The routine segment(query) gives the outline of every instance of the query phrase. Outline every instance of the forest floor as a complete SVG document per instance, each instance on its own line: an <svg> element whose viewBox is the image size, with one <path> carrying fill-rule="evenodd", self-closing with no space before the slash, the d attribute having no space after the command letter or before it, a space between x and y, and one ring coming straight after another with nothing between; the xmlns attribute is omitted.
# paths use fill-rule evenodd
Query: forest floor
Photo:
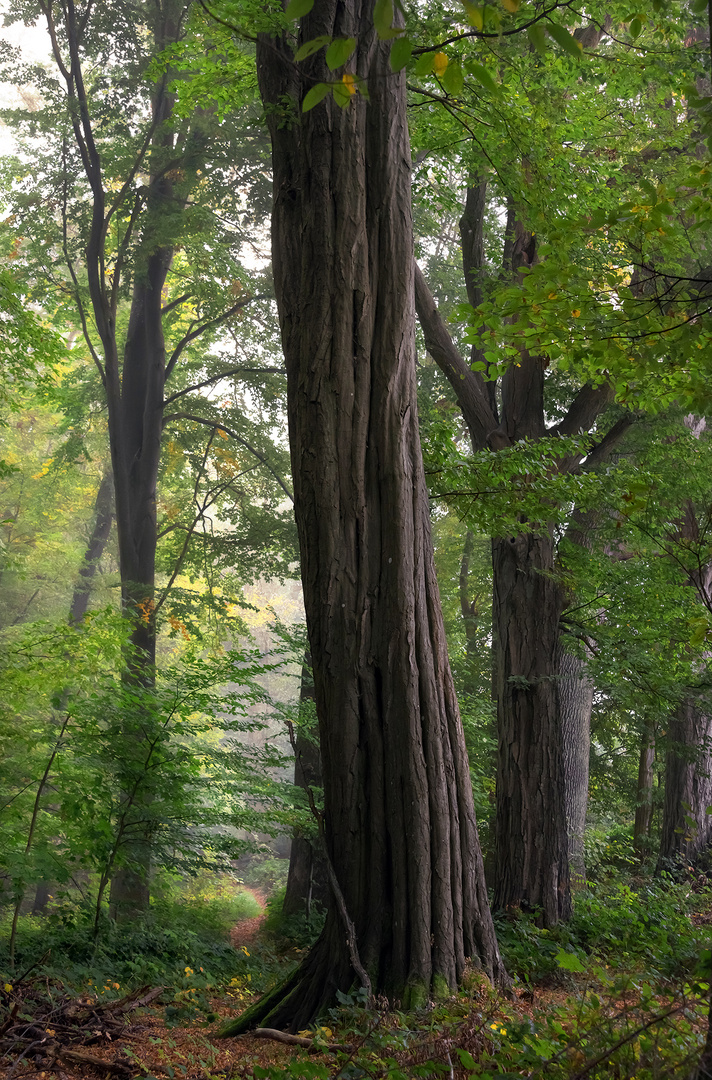
<svg viewBox="0 0 712 1080"><path fill-rule="evenodd" d="M29 981L19 998L21 1010L36 1017L31 1028L22 1023L24 1040L0 1068L1 1080L116 1080L228 1080L254 1077L254 1068L287 1067L298 1057L311 1063L290 1073L293 1077L315 1076L314 1069L322 1065L322 1076L337 1074L335 1054L312 1053L250 1034L226 1039L215 1037L220 1021L240 1013L251 1001L250 988L225 989L217 996L208 995L212 1015L210 1023L197 1011L195 1020L167 1024L165 1005L159 1004L160 988L145 988L118 1001L101 1000L95 995L65 996L39 979L33 986ZM541 1017L561 1017L567 1032L571 1033L572 994L581 991L576 982L589 977L568 974L563 978L554 977L531 987L520 986L509 999L497 998L479 978L472 982L467 1003L454 1004L452 1022L438 1025L425 1022L416 1042L424 1049L423 1061L438 1059L448 1063L444 1073L454 1080L473 1075L461 1056L463 1052L478 1060L483 1050L489 1061L503 1052L502 1069L510 1056L506 1042L507 1030L532 1021L531 1031L541 1030ZM263 910L259 915L239 921L230 932L233 948L249 953L260 948L266 914L263 895L253 894ZM595 1023L631 1009L631 1025L627 1028L638 1041L647 1024L639 1028L640 983L632 982L632 995L612 996ZM568 1056L572 1075L587 1076L592 1047L569 1042L560 1053L553 1047L555 1059ZM371 1075L384 1076L385 1059L390 1058L394 1069L403 1056L385 1040ZM374 1023L384 1038L398 1021L384 1013ZM33 1003L53 997L54 1012L32 1012ZM699 1021L693 1017L691 1032L697 1045L703 1036ZM0 1028L4 1041L13 1033L12 1016ZM647 998L652 1011L663 1009L664 1001ZM415 1076L404 1060L400 1076ZM712 914L705 912L695 917L709 923ZM328 1027L320 1033L328 1042L332 1036ZM615 1043L614 1023L608 1047ZM407 1053L408 1064L416 1064L411 1052ZM27 1046L27 1033L37 1041Z"/></svg>

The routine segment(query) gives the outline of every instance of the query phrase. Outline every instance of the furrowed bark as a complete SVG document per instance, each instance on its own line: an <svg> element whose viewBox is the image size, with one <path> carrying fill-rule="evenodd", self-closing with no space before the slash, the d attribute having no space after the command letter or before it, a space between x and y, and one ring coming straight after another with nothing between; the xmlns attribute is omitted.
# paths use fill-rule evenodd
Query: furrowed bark
<svg viewBox="0 0 712 1080"><path fill-rule="evenodd" d="M546 927L570 916L569 873L564 794L563 756L557 692L557 652L563 593L554 575L554 548L552 536L525 534L493 540L494 595L493 616L496 654L495 671L498 712L498 754L494 908L536 911Z"/></svg>
<svg viewBox="0 0 712 1080"><path fill-rule="evenodd" d="M388 46L376 41L371 3L321 0L300 25L300 38L354 36L359 44L348 68L369 81L370 104L357 95L343 111L330 98L306 114L299 107L310 85L330 77L321 54L295 67L290 49L281 41L259 41L258 74L273 145L274 197L272 230L275 284L287 371L290 437L305 605L313 665L323 767L327 848L374 992L412 1006L455 987L470 955L496 980L504 977L488 907L463 735L448 660L433 561L428 499L423 472L416 407L410 164L404 78L390 71ZM355 981L340 916L332 900L322 936L294 977L224 1032L231 1035L252 1025L301 1028ZM294 110L284 117L285 95Z"/></svg>
<svg viewBox="0 0 712 1080"><path fill-rule="evenodd" d="M712 816L706 813L708 807L712 806L712 780L709 749L712 738L712 711L692 693L678 705L669 724L665 771L665 792L661 838L657 868L657 872L673 868L680 859L693 860L712 843Z"/></svg>

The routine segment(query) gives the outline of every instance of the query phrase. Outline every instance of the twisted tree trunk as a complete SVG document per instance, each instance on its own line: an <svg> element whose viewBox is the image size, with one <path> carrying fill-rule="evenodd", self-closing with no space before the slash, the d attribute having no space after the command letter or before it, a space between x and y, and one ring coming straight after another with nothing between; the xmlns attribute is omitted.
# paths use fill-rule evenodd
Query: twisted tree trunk
<svg viewBox="0 0 712 1080"><path fill-rule="evenodd" d="M272 136L274 181L272 232L275 284L287 371L290 438L303 587L314 674L324 778L325 830L328 855L346 910L331 903L321 938L292 979L225 1031L229 1034L258 1023L298 1030L351 985L361 964L374 991L411 1007L456 986L468 956L477 957L491 977L504 977L487 901L463 734L449 666L435 573L416 407L410 164L404 76L390 71L388 46L375 38L372 3L358 0L320 0L300 24L299 39L354 37L358 45L347 67L354 77L368 79L370 103L357 94L343 110L330 98L305 114L300 106L310 86L333 78L321 53L297 66L285 40L260 40L257 69ZM347 914L355 932L350 947Z"/></svg>

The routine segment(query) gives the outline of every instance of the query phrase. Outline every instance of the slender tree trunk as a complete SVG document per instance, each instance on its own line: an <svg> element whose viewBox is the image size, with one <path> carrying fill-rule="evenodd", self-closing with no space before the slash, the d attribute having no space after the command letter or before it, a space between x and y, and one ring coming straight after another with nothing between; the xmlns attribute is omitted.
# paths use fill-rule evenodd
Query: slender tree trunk
<svg viewBox="0 0 712 1080"><path fill-rule="evenodd" d="M650 854L650 839L653 803L653 790L655 751L655 738L653 726L650 722L646 722L641 741L636 796L636 807L634 825L634 847L641 859Z"/></svg>
<svg viewBox="0 0 712 1080"><path fill-rule="evenodd" d="M70 606L69 622L74 625L80 624L87 612L92 588L100 560L106 548L110 534L114 515L113 475L108 469L102 477L96 497L94 509L94 523L82 566L79 571L79 577L74 589Z"/></svg>
<svg viewBox="0 0 712 1080"><path fill-rule="evenodd" d="M77 626L81 623L88 609L92 586L97 572L99 563L108 542L114 515L113 492L113 480L111 471L107 470L102 477L95 500L93 527L72 596L69 615L69 624ZM47 880L42 880L37 885L31 914L39 916L45 913L53 884Z"/></svg>
<svg viewBox="0 0 712 1080"><path fill-rule="evenodd" d="M174 250L165 238L176 235L167 222L180 215L182 206L174 196L173 173L162 169L150 179L149 211L141 240L146 262L135 271L128 328L124 348L121 383L108 392L110 437L116 492L116 512L123 608L132 622L131 651L124 680L141 691L151 693L155 684L156 632L155 607L155 566L157 543L157 486L161 447L163 402L166 377L166 349L163 326L164 289ZM149 902L151 827L137 825L122 853L122 863L112 877L110 888L110 917L131 919L147 911ZM174 133L169 123L174 103L164 78L157 83L151 106L156 132L153 142L158 153L176 150ZM151 732L144 728L139 710L126 726L123 791L133 789L133 773L141 767ZM176 40L185 5L182 0L168 0L156 13L154 32L156 53ZM134 808L137 822L151 818L150 776L146 774Z"/></svg>
<svg viewBox="0 0 712 1080"><path fill-rule="evenodd" d="M259 41L258 74L272 135L274 184L273 237L274 274L287 371L290 437L305 605L314 672L323 766L327 852L355 932L357 955L347 947L345 921L332 901L321 938L295 975L228 1031L259 1023L299 1029L353 984L359 957L374 990L411 1007L455 987L470 954L494 977L504 977L486 896L464 740L449 666L435 574L416 408L410 165L404 77L390 71L388 45L376 41L371 2L321 0L300 24L300 39L354 36L358 44L348 68L368 80L370 104L357 94L343 111L330 99L304 114L300 103L313 82L331 78L322 53L297 66L285 41ZM288 124L283 115L286 100L292 104Z"/></svg>
<svg viewBox="0 0 712 1080"><path fill-rule="evenodd" d="M311 905L315 901L326 909L329 893L327 865L318 840L314 842L300 833L294 833L291 844L288 878L282 912L284 916L303 915L308 919L311 913ZM294 784L302 789L323 787L320 749L314 732L307 738L300 728L296 736ZM311 658L308 652L302 670L300 697L301 704L315 701L314 683L311 673Z"/></svg>
<svg viewBox="0 0 712 1080"><path fill-rule="evenodd" d="M467 665L467 670L464 682L464 691L469 694L474 693L477 688L473 671L477 650L477 632L478 622L477 599L470 597L469 579L470 563L474 549L474 536L469 529L466 535L461 562L459 578L459 592L460 606L465 634Z"/></svg>
<svg viewBox="0 0 712 1080"><path fill-rule="evenodd" d="M570 877L574 888L583 886L586 880L584 851L584 838L588 798L591 716L594 688L586 672L586 661L565 650L560 635L557 688L558 692L564 774L565 806Z"/></svg>
<svg viewBox="0 0 712 1080"><path fill-rule="evenodd" d="M712 816L705 813L712 804L712 782L709 747L712 736L712 713L692 694L679 704L669 724L665 771L665 788L662 829L657 871L668 869L680 858L692 860L712 843Z"/></svg>
<svg viewBox="0 0 712 1080"><path fill-rule="evenodd" d="M569 867L564 803L563 760L557 693L557 646L563 594L554 576L554 548L551 534L535 536L526 533L493 541L494 594L493 613L495 632L498 725L495 908L537 911L547 927L570 915Z"/></svg>

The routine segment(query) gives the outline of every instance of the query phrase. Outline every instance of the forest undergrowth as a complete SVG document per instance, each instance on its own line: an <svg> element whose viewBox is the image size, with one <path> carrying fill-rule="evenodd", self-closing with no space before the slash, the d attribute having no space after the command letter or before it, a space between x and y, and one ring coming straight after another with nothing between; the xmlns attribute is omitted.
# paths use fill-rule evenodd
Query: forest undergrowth
<svg viewBox="0 0 712 1080"><path fill-rule="evenodd" d="M421 1077L476 1078L658 1078L691 1076L706 1038L712 882L706 875L689 870L678 880L614 877L579 892L572 921L547 932L525 915L498 918L498 935L512 981L510 994L495 993L477 970L469 970L457 995L405 1014L384 1001L366 1002L362 991L341 996L340 1004L289 1045L265 1034L220 1039L219 1021L235 1015L283 977L318 933L319 919L280 921L278 892L265 911L259 892L207 875L189 888L173 888L153 902L150 917L139 924L106 927L98 942L91 941L90 920L75 901L58 899L46 917L25 916L20 920L16 969L11 973L5 956L0 957L0 1076L46 1080L96 1080L108 1077L202 1080L248 1077L257 1080L407 1079Z"/></svg>

